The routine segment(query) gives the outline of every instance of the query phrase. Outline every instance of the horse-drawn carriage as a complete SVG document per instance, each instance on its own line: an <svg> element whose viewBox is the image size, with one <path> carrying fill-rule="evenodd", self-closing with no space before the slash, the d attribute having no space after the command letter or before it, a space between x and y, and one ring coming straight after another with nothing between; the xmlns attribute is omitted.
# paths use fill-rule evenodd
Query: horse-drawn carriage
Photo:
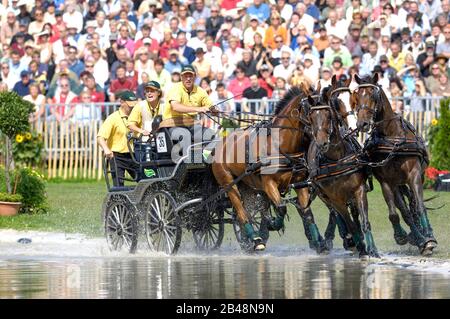
<svg viewBox="0 0 450 319"><path fill-rule="evenodd" d="M204 250L212 250L221 246L224 235L225 224L232 224L237 239L243 250L251 250L251 244L245 236L236 220L236 215L224 191L220 189L211 172L211 165L206 162L208 151L204 148L209 141L191 144L176 160L171 157L174 144L168 128L161 128L147 140L143 137L130 136L128 142L133 160L138 167L137 175L135 180L126 179L131 186L122 187L112 186L111 179L116 168L114 159L105 161L104 170L108 191L103 206L103 218L107 243L111 250L119 250L125 247L131 252L135 252L139 237L145 237L150 250L173 254L177 252L181 242L183 230L191 231L197 248ZM268 209L261 193L252 198L246 198L253 203L251 219L254 225L263 235L266 241L268 237L268 231L263 220L261 225L261 211Z"/></svg>
<svg viewBox="0 0 450 319"><path fill-rule="evenodd" d="M395 115L382 91L376 84L377 76L364 83L357 76L358 90L350 92L349 81L341 87L333 76L332 86L314 96L307 88L292 88L278 104L271 120L250 125L250 129L239 130L217 143L212 164L208 159L211 152L205 146L212 141L191 142L179 156L173 156L175 147L170 130L166 128L159 129L147 142L132 137L128 142L133 145L133 159L139 167L135 186L108 187L108 194L104 202L103 212L108 246L115 251L125 246L131 252L135 252L140 234L145 235L150 250L173 254L179 248L183 229L191 231L197 247L203 249L220 248L224 235L224 223L232 224L237 240L245 251L264 250L270 231L283 230L288 203L294 204L302 220L310 246L320 253L331 249L337 224L346 249L358 250L361 256L378 256L368 217L367 182L371 170L380 183L387 204L396 242L401 245L408 243L415 245L423 255L430 255L437 244L428 219L423 199L421 175L427 164L420 139L399 115ZM356 113L358 130L380 134L382 142L362 149L351 135L346 118L350 105ZM323 239L320 234L310 208L315 192L330 210L330 221ZM276 152L260 157L260 141L264 141ZM396 209L400 211L411 231L408 235L402 228ZM106 177L115 169L106 163L104 171ZM235 152L244 153L244 161L240 162L235 159ZM256 153L256 162L249 161L251 151ZM386 132L381 131L387 124L391 125ZM398 122L393 131L392 124ZM277 159L273 163L268 158Z"/></svg>

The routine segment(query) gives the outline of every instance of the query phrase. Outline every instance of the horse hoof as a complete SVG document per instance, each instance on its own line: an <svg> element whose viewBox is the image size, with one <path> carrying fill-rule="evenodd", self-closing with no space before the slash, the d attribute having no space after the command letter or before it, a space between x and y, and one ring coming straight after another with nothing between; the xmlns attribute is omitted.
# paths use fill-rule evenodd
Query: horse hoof
<svg viewBox="0 0 450 319"><path fill-rule="evenodd" d="M324 245L326 250L331 251L333 248L333 241L331 240L325 240Z"/></svg>
<svg viewBox="0 0 450 319"><path fill-rule="evenodd" d="M408 241L408 236L406 235L404 236L394 236L395 242L399 245L405 245L407 244L409 240Z"/></svg>
<svg viewBox="0 0 450 319"><path fill-rule="evenodd" d="M258 252L264 251L266 247L264 244L260 243L258 244L256 244L254 248L255 251Z"/></svg>
<svg viewBox="0 0 450 319"><path fill-rule="evenodd" d="M428 257L432 255L433 253L433 249L437 247L437 243L434 241L428 241L421 250L421 255L425 257Z"/></svg>
<svg viewBox="0 0 450 319"><path fill-rule="evenodd" d="M367 253L360 253L359 256L360 260L363 261L368 261L370 257L369 256Z"/></svg>

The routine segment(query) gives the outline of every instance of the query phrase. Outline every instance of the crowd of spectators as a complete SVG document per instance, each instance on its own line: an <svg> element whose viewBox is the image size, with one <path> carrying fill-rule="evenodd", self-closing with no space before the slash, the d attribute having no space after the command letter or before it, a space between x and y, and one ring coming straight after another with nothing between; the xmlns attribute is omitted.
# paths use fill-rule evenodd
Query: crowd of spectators
<svg viewBox="0 0 450 319"><path fill-rule="evenodd" d="M322 87L330 83L333 73L341 80L354 75L367 76L379 72L381 85L389 96L410 98L416 96L449 96L450 20L450 0L391 1L387 0L242 0L87 0L1 0L0 9L0 90L13 90L36 105L35 120L43 114L47 103L56 105L49 110L56 120L63 121L74 117L83 120L93 113L92 109L82 109L89 103L115 101L115 92L126 89L135 91L140 99L144 98L143 84L150 80L158 80L164 93L176 82L180 81L180 70L183 65L192 64L197 70L199 85L207 91L215 102L232 97L254 99L266 98L280 99L291 86L304 82L314 85L320 80ZM221 107L233 111L236 104L231 100ZM392 105L400 112L405 106L400 101Z"/></svg>

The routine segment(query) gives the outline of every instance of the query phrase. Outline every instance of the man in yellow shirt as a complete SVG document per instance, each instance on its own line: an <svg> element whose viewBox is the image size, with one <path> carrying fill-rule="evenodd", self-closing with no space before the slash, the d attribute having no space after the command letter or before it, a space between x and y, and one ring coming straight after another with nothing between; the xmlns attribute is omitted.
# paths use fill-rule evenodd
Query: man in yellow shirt
<svg viewBox="0 0 450 319"><path fill-rule="evenodd" d="M136 177L136 173L138 166L132 161L127 144L128 122L128 118L131 111L137 102L137 97L132 91L122 91L116 95L120 102L120 108L109 116L101 126L97 136L98 143L102 148L107 159L115 159L116 167L112 166L112 174L114 186L123 186L124 182L125 170L134 178Z"/></svg>
<svg viewBox="0 0 450 319"><path fill-rule="evenodd" d="M156 115L161 115L160 101L162 97L162 90L160 84L156 81L150 81L146 83L144 88L146 100L140 101L132 110L128 119L128 128L133 132L141 134L145 136L149 136L152 128L152 122Z"/></svg>
<svg viewBox="0 0 450 319"><path fill-rule="evenodd" d="M207 93L199 86L195 85L196 73L194 67L190 65L185 65L181 71L181 82L175 83L168 93L165 99L165 106L163 114L163 120L161 124L162 127L169 127L180 126L189 127L195 124L194 118L197 114L209 111L212 106L212 102Z"/></svg>

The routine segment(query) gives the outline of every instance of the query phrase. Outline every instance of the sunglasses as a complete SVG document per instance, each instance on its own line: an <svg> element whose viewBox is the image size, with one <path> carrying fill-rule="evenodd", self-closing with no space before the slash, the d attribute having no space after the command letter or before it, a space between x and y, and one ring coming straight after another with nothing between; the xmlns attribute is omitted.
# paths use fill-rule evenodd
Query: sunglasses
<svg viewBox="0 0 450 319"><path fill-rule="evenodd" d="M95 66L93 65L84 65L88 68Z"/></svg>
<svg viewBox="0 0 450 319"><path fill-rule="evenodd" d="M281 60L288 60L291 58L289 57L282 57Z"/></svg>
<svg viewBox="0 0 450 319"><path fill-rule="evenodd" d="M331 42L331 44L340 44L340 42Z"/></svg>
<svg viewBox="0 0 450 319"><path fill-rule="evenodd" d="M275 41L275 43L283 43L283 40L278 40L280 41Z"/></svg>
<svg viewBox="0 0 450 319"><path fill-rule="evenodd" d="M59 86L63 87L69 87L69 85L67 84L63 84Z"/></svg>

